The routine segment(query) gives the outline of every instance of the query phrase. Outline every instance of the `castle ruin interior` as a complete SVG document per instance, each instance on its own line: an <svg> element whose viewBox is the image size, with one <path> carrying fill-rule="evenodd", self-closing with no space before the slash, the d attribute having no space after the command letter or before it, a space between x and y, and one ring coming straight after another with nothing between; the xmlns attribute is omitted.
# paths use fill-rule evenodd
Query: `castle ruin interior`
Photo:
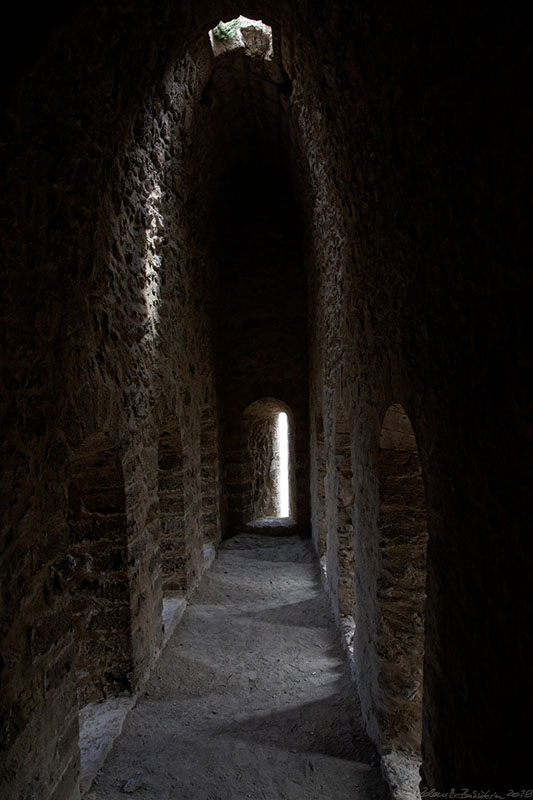
<svg viewBox="0 0 533 800"><path fill-rule="evenodd" d="M1 151L3 160L1 283L1 745L1 800L105 800L131 793L149 800L272 800L413 798L468 786L469 796L531 797L531 509L530 288L531 43L525 3L310 0L86 1L15 8L3 31ZM97 726L116 716L114 734Z"/></svg>

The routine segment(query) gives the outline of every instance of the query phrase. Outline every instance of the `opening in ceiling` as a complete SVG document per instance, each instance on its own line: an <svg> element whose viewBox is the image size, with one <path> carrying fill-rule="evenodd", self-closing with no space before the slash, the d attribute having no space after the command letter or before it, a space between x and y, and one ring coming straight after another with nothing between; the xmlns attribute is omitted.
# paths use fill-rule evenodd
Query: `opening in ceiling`
<svg viewBox="0 0 533 800"><path fill-rule="evenodd" d="M272 41L272 28L259 20L253 20L242 16L227 22L222 21L214 28L209 31L209 36L214 55L216 56L236 50L243 50L246 55L257 58L272 59L273 52Z"/></svg>

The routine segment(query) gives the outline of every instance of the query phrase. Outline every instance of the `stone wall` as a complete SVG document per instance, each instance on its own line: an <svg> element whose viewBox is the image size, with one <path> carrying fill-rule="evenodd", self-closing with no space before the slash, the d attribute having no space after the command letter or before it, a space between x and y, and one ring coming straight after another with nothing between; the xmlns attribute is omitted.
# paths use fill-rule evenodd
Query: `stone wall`
<svg viewBox="0 0 533 800"><path fill-rule="evenodd" d="M208 316L201 306L208 280L196 260L182 201L187 191L183 156L192 109L204 85L209 56L179 58L165 75L154 66L152 89L139 101L134 71L127 74L128 89L96 55L102 42L93 24L83 20L92 54L79 46L79 29L67 30L50 48L38 71L19 86L13 101L21 113L11 131L12 147L4 209L7 216L9 272L3 274L5 297L10 299L3 333L4 381L8 399L4 465L7 471L2 570L3 751L1 792L12 797L73 797L79 771L77 690L82 702L138 688L162 645L162 575L183 568L176 551L168 555L169 503L180 489L167 480L184 482L187 590L192 592L203 570L201 418L206 397L214 420L214 374ZM158 445L171 417L182 432L182 474L169 477ZM122 499L111 510L103 507L117 487L103 456L91 453L94 431L112 444L112 475L122 475ZM114 19L103 33L112 42ZM214 449L219 444L214 424Z"/></svg>
<svg viewBox="0 0 533 800"><path fill-rule="evenodd" d="M221 494L222 490L221 483L219 454L220 450L220 442L218 418L214 402L206 402L202 411L201 422L201 472L202 514L201 525L204 539L216 547L219 543L222 535Z"/></svg>
<svg viewBox="0 0 533 800"><path fill-rule="evenodd" d="M306 257L311 287L311 420L322 418L326 453L333 453L339 390L345 396L354 458L355 668L367 727L377 743L382 743L378 699L380 604L378 580L380 560L378 446L382 420L391 398L398 397L413 423L426 483L429 534L423 725L424 778L431 787L505 785L524 777L517 741L496 744L508 707L498 687L503 679L515 687L525 661L519 637L513 644L510 631L524 628L524 574L518 566L523 551L524 489L524 409L518 384L531 362L522 345L524 319L516 288L524 287L524 209L520 178L513 190L507 169L516 175L525 166L522 127L528 116L511 73L520 81L520 22L516 12L492 17L482 6L424 11L421 5L397 12L389 3L372 7L324 7L313 23L283 42L283 64L292 81L291 107L309 173L312 201L308 204ZM509 465L508 444L516 460L512 478L499 482L497 463ZM320 498L322 471L313 465L311 497ZM326 481L325 507L335 505L335 483ZM321 510L313 511L314 537L321 541ZM310 452L314 461L322 448L316 425ZM523 719L524 710L513 690L513 719ZM503 606L491 587L503 585ZM512 427L502 437L496 419ZM496 704L487 709L489 694Z"/></svg>
<svg viewBox="0 0 533 800"><path fill-rule="evenodd" d="M186 465L177 419L173 417L165 423L160 433L158 451L158 489L160 529L161 572L164 589L186 592L188 587L188 577L187 573L189 540L187 534L188 516L185 507L185 480L184 469Z"/></svg>
<svg viewBox="0 0 533 800"><path fill-rule="evenodd" d="M355 571L353 537L353 521L352 517L354 504L353 477L351 462L351 437L345 408L341 405L337 410L335 433L335 470L337 478L337 511L335 515L336 526L338 533L338 606L341 617L349 618L353 617L355 598Z"/></svg>
<svg viewBox="0 0 533 800"><path fill-rule="evenodd" d="M312 418L310 437L310 449L311 467L310 471L311 499L311 527L314 544L323 566L326 565L327 536L325 491L326 469L324 434L322 413L316 413Z"/></svg>
<svg viewBox="0 0 533 800"><path fill-rule="evenodd" d="M419 752L421 745L426 566L427 546L427 516L423 478L417 444L409 419L400 405L393 404L386 412L381 433L379 458L381 561L378 579L378 599L381 609L381 627L378 645L380 699L375 702L380 707L379 716L382 742L387 749L393 747Z"/></svg>
<svg viewBox="0 0 533 800"><path fill-rule="evenodd" d="M355 587L355 669L367 730L381 744L379 709L379 436L392 397L402 405L414 428L424 475L428 513L427 595L423 712L423 774L429 786L527 786L528 755L515 730L526 729L532 716L527 691L530 667L528 527L531 482L529 403L529 220L526 182L530 152L531 112L527 99L530 50L521 3L494 9L484 4L371 3L210 3L164 2L148 6L129 0L114 7L96 2L65 10L51 3L29 26L25 8L6 31L2 141L6 185L2 197L2 622L2 791L11 797L68 797L75 789L77 766L76 646L70 592L58 576L70 547L68 495L72 467L88 438L98 432L110 438L122 468L129 568L133 684L141 681L161 646L161 559L159 547L158 440L168 417L176 416L181 432L190 515L190 578L197 581L202 565L202 413L206 398L221 435L229 471L237 423L248 403L265 396L279 397L294 410L299 507L307 520L307 439L311 429L313 536L324 550L323 506L336 504L335 481L323 481L334 447L339 394L345 403L352 450ZM247 68L243 52L221 55L242 83L215 78L207 30L242 13L273 25L273 67ZM262 279L266 298L283 276L286 293L263 329L255 304L252 276ZM252 173L257 192L238 204L243 164L264 166L264 184ZM223 240L220 225L244 207L255 224ZM229 475L220 515L225 526L231 501ZM212 331L217 330L217 358L212 355ZM267 225L274 234L252 237Z"/></svg>
<svg viewBox="0 0 533 800"><path fill-rule="evenodd" d="M117 451L105 435L96 434L85 441L72 460L68 493L68 522L70 534L70 546L66 555L62 578L55 568L53 572L56 583L68 587L71 596L72 622L77 651L73 667L76 675L79 706L126 691L131 691L133 666L131 634L130 585L128 565L128 537L123 474ZM63 583L66 570L69 576L68 582Z"/></svg>

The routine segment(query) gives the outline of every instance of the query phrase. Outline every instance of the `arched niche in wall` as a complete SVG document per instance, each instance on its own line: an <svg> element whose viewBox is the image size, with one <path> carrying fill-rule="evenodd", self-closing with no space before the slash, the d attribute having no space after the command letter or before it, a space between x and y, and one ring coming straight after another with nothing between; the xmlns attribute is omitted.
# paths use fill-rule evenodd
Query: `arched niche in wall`
<svg viewBox="0 0 533 800"><path fill-rule="evenodd" d="M295 521L297 512L296 506L294 424L292 412L288 406L280 400L270 397L265 397L250 404L243 413L242 422L243 448L242 453L243 519L245 524L283 520L289 523Z"/></svg>
<svg viewBox="0 0 533 800"><path fill-rule="evenodd" d="M185 593L187 589L187 551L184 499L183 451L179 426L177 418L173 417L166 420L160 431L158 449L158 489L160 520L160 544L162 567L163 590L179 591Z"/></svg>
<svg viewBox="0 0 533 800"><path fill-rule="evenodd" d="M220 542L221 534L221 525L219 499L220 495L220 487L218 437L216 418L211 405L206 405L202 411L201 420L200 444L201 464L201 483L202 505L201 518L204 541L215 546Z"/></svg>
<svg viewBox="0 0 533 800"><path fill-rule="evenodd" d="M325 491L326 469L325 451L324 428L322 413L317 413L315 420L316 452L316 483L315 487L316 495L316 501L317 547L318 553L320 558L325 558L327 547L326 502Z"/></svg>
<svg viewBox="0 0 533 800"><path fill-rule="evenodd" d="M76 668L79 706L130 691L132 666L130 596L129 589L124 477L117 449L106 434L97 433L88 437L72 458L68 497L68 513L71 553L73 559L71 581L74 626L77 645Z"/></svg>
<svg viewBox="0 0 533 800"><path fill-rule="evenodd" d="M352 482L353 475L352 468L350 427L347 414L343 403L338 403L337 410L335 432L335 455L337 514L336 524L337 528L338 580L338 601L341 618L353 620L355 596L354 571L353 528L353 516L354 494Z"/></svg>
<svg viewBox="0 0 533 800"><path fill-rule="evenodd" d="M401 404L392 404L385 414L380 437L379 466L380 507L379 514L381 556L378 580L378 597L381 615L381 625L378 644L381 738L384 749L398 749L420 754L423 691L424 624L427 542L427 516L421 463L415 435L409 419Z"/></svg>

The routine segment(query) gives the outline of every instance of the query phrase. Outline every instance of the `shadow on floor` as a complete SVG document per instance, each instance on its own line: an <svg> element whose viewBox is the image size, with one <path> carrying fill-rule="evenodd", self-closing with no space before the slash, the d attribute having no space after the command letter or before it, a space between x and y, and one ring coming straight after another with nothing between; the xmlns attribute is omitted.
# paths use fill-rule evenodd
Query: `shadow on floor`
<svg viewBox="0 0 533 800"><path fill-rule="evenodd" d="M250 611L240 615L257 621L259 623L266 623L287 626L296 626L306 628L331 628L332 621L322 597L316 597L297 602L290 603L259 611Z"/></svg>
<svg viewBox="0 0 533 800"><path fill-rule="evenodd" d="M338 681L340 690L321 699L288 707L284 710L242 718L234 723L220 726L213 730L214 735L228 736L237 740L248 741L274 746L295 753L315 753L330 757L357 762L362 766L370 769L379 763L379 758L375 749L366 737L362 729L362 723L346 711L346 681Z"/></svg>

